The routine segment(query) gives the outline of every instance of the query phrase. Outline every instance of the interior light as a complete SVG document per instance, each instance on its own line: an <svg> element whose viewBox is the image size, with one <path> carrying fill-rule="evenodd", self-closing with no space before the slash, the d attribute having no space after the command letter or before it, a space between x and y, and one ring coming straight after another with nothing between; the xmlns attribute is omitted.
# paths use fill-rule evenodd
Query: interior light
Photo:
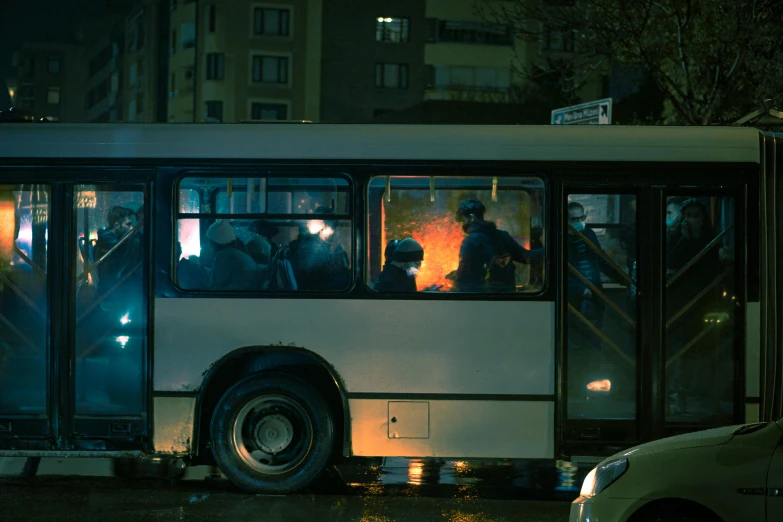
<svg viewBox="0 0 783 522"><path fill-rule="evenodd" d="M593 381L587 384L587 389L591 391L600 392L609 392L611 389L611 383L609 379L599 380Z"/></svg>
<svg viewBox="0 0 783 522"><path fill-rule="evenodd" d="M308 223L308 231L312 234L317 234L321 232L325 227L325 223L320 220L313 220Z"/></svg>

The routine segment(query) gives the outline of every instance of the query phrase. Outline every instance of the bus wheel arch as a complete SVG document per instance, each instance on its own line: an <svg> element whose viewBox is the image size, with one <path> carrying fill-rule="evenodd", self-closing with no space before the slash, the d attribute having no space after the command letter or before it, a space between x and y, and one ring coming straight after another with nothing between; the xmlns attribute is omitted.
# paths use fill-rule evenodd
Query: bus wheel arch
<svg viewBox="0 0 783 522"><path fill-rule="evenodd" d="M211 419L216 406L223 396L231 387L251 375L272 372L280 374L287 374L305 381L322 394L329 407L334 425L334 452L332 457L348 456L350 449L350 414L344 385L342 380L333 367L320 356L306 349L274 346L251 346L233 350L214 363L206 373L197 400L194 421L194 453L192 461L196 464L215 464L209 447Z"/></svg>

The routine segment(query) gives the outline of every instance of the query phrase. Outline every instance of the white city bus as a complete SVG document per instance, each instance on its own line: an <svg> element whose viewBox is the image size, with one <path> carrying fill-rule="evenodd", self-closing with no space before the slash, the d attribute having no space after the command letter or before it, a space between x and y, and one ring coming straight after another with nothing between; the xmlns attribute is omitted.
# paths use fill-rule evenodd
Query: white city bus
<svg viewBox="0 0 783 522"><path fill-rule="evenodd" d="M331 459L367 456L521 459L561 459L601 455L667 435L781 415L781 280L776 277L780 237L780 139L747 128L252 125L26 125L0 125L0 456L175 456L191 463L215 463L239 488L260 492L290 492L309 484ZM394 253L386 245L408 237L424 249L414 288L376 285L383 270L410 284L419 257L409 240ZM518 245L503 243L492 222ZM506 279L496 285L495 264Z"/></svg>

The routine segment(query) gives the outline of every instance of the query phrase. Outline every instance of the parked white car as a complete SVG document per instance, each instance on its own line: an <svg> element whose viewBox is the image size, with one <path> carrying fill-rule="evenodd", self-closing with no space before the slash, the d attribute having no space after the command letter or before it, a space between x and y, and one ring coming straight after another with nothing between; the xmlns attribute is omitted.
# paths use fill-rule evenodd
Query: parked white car
<svg viewBox="0 0 783 522"><path fill-rule="evenodd" d="M634 447L605 459L586 476L578 499L571 505L570 522L783 522L783 419L776 422L752 424L720 428L672 437Z"/></svg>

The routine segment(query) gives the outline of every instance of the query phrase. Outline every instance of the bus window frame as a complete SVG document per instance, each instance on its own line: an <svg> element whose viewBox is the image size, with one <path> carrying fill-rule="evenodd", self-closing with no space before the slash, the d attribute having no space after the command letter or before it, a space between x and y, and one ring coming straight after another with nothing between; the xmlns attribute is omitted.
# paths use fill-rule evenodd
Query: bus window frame
<svg viewBox="0 0 783 522"><path fill-rule="evenodd" d="M356 181L343 165L336 165L334 170L302 174L298 171L307 165L260 165L251 167L246 170L230 165L223 169L219 165L211 168L185 168L178 170L172 181L172 198L171 261L169 282L177 291L190 297L200 296L233 298L246 297L269 297L280 298L334 296L351 294L356 286L357 271L356 256L357 242L356 203ZM184 213L179 210L181 184L187 178L222 179L284 179L288 178L311 179L342 179L348 183L344 187L347 194L347 213L330 215L330 220L349 222L351 273L351 282L347 287L339 290L318 291L300 290L234 290L184 289L178 284L176 274L177 258L175 246L179 236L178 224L180 220L224 219L231 220L288 220L292 223L320 219L313 214L275 213ZM216 200L221 188L212 191L212 199ZM199 235L203 238L206 232L200 229ZM253 175L259 170L264 172L260 175Z"/></svg>
<svg viewBox="0 0 783 522"><path fill-rule="evenodd" d="M391 164L383 168L375 168L370 172L365 173L363 197L364 205L365 230L361 232L366 245L361 258L365 268L360 275L364 289L375 299L415 300L419 299L446 300L464 300L483 301L487 300L520 301L547 301L550 294L551 280L551 240L552 207L551 180L548 173L538 168L529 172L511 170L519 167L512 165L501 167L489 167L482 162L475 165L469 164L457 168L448 165L418 166L413 168ZM543 233L546 239L543 247L544 253L542 264L544 273L541 288L533 292L509 292L505 293L491 292L380 292L372 289L370 277L370 209L370 185L373 180L386 177L409 178L463 178L468 179L485 178L490 180L495 177L499 179L506 178L518 179L533 178L541 182L543 208L539 217L542 223ZM502 190L525 190L521 188L507 187ZM380 245L379 251L382 258L385 245ZM435 190L458 190L457 188L437 189ZM465 172L474 167L476 172Z"/></svg>

